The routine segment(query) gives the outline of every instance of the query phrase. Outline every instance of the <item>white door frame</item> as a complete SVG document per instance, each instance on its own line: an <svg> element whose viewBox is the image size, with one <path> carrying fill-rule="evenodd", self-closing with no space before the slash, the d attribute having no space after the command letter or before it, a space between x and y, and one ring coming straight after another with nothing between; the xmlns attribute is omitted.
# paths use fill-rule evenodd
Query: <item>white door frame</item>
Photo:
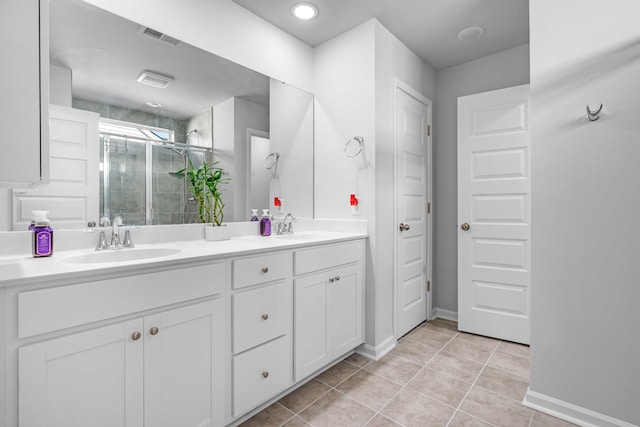
<svg viewBox="0 0 640 427"><path fill-rule="evenodd" d="M246 203L247 209L251 209L251 140L252 136L255 136L267 139L270 139L270 134L268 131L264 131L252 128L247 128L246 133L247 160L246 161Z"/></svg>
<svg viewBox="0 0 640 427"><path fill-rule="evenodd" d="M399 285L397 260L398 254L398 235L395 231L398 224L398 181L397 177L398 169L398 144L397 131L398 127L397 118L398 101L397 99L398 91L401 90L421 103L429 107L429 112L428 123L430 127L432 123L432 101L395 76L394 78L393 89L394 93L393 122L394 126L393 130L394 144L394 168L393 173L394 187L394 220L392 228L394 232L393 290L393 327L394 335L398 340L398 283ZM432 252L433 244L433 203L432 199L433 193L432 141L432 130L427 138L427 168L426 175L427 179L426 190L426 198L428 206L430 206L430 212L427 216L427 253L426 266L427 270L425 275L431 284L431 291L426 292L426 320L431 320L432 312L432 299L433 283L432 264L433 256Z"/></svg>

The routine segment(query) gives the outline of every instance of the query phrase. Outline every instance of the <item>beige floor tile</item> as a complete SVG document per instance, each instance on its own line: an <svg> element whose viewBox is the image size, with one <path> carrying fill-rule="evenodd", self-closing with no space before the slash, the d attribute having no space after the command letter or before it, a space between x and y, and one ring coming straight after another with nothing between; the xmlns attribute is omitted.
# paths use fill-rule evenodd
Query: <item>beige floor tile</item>
<svg viewBox="0 0 640 427"><path fill-rule="evenodd" d="M293 413L278 403L274 403L240 425L242 427L278 427L294 416Z"/></svg>
<svg viewBox="0 0 640 427"><path fill-rule="evenodd" d="M458 332L458 323L456 322L440 318L436 318L426 323L431 324L437 326L448 329L455 332Z"/></svg>
<svg viewBox="0 0 640 427"><path fill-rule="evenodd" d="M436 323L436 321L431 321L423 324L421 328L435 332L452 337L458 333L457 326L449 326L445 324L440 323Z"/></svg>
<svg viewBox="0 0 640 427"><path fill-rule="evenodd" d="M316 427L352 427L363 426L374 416L375 412L336 390L332 390L299 414L302 419Z"/></svg>
<svg viewBox="0 0 640 427"><path fill-rule="evenodd" d="M496 351L487 363L489 365L506 371L525 378L529 381L530 375L530 362L529 358L517 356L499 351Z"/></svg>
<svg viewBox="0 0 640 427"><path fill-rule="evenodd" d="M472 384L427 368L420 371L416 376L408 385L408 387L425 395L446 404L454 407L458 406L470 388Z"/></svg>
<svg viewBox="0 0 640 427"><path fill-rule="evenodd" d="M497 349L499 351L507 353L518 356L523 357L530 358L530 347L526 345L511 342L503 341L499 345Z"/></svg>
<svg viewBox="0 0 640 427"><path fill-rule="evenodd" d="M466 357L483 364L486 363L493 352L492 348L470 342L466 340L456 337L444 347L444 351Z"/></svg>
<svg viewBox="0 0 640 427"><path fill-rule="evenodd" d="M366 425L366 427L402 427L401 425L379 414L375 414L377 415L370 421Z"/></svg>
<svg viewBox="0 0 640 427"><path fill-rule="evenodd" d="M551 416L537 411L533 411L533 416L531 422L530 427L567 427L576 426L576 425L557 418Z"/></svg>
<svg viewBox="0 0 640 427"><path fill-rule="evenodd" d="M404 337L404 339L407 339L430 345L439 349L446 345L452 337L447 335L446 335L423 328L416 328L411 332Z"/></svg>
<svg viewBox="0 0 640 427"><path fill-rule="evenodd" d="M463 341L485 346L494 349L500 344L500 340L484 336L467 333L462 332L455 337Z"/></svg>
<svg viewBox="0 0 640 427"><path fill-rule="evenodd" d="M461 411L478 418L484 421L499 427L528 427L532 412L531 410L521 405L521 403L476 386L474 386L465 399L460 407Z"/></svg>
<svg viewBox="0 0 640 427"><path fill-rule="evenodd" d="M522 401L528 388L529 383L527 379L487 365L483 370L475 384L501 395L518 401Z"/></svg>
<svg viewBox="0 0 640 427"><path fill-rule="evenodd" d="M421 365L415 363L388 353L381 360L369 363L364 369L403 386L407 384L411 379L422 367Z"/></svg>
<svg viewBox="0 0 640 427"><path fill-rule="evenodd" d="M437 353L440 349L420 342L407 339L401 339L391 353L393 354L423 365L429 362Z"/></svg>
<svg viewBox="0 0 640 427"><path fill-rule="evenodd" d="M447 427L491 427L491 425L469 415L462 412L458 411L454 416Z"/></svg>
<svg viewBox="0 0 640 427"><path fill-rule="evenodd" d="M315 379L319 381L332 387L334 387L352 375L360 369L356 366L349 363L343 361L335 365L331 368L318 375Z"/></svg>
<svg viewBox="0 0 640 427"><path fill-rule="evenodd" d="M427 367L435 370L455 377L471 383L475 380L482 369L483 365L466 358L442 351L427 366Z"/></svg>
<svg viewBox="0 0 640 427"><path fill-rule="evenodd" d="M361 370L342 383L336 388L340 391L360 402L372 409L378 411L384 407L401 388L401 386L365 370Z"/></svg>
<svg viewBox="0 0 640 427"><path fill-rule="evenodd" d="M284 406L284 407L295 413L297 413L325 394L330 390L330 387L315 380L311 380L296 390L284 397L278 402Z"/></svg>
<svg viewBox="0 0 640 427"><path fill-rule="evenodd" d="M284 424L283 423L283 427L308 427L311 425L306 422L297 416L293 417L289 421Z"/></svg>
<svg viewBox="0 0 640 427"><path fill-rule="evenodd" d="M455 410L454 409L427 397L412 390L403 389L392 401L383 408L381 414L407 427L445 427Z"/></svg>
<svg viewBox="0 0 640 427"><path fill-rule="evenodd" d="M355 353L350 356L344 360L354 365L359 367L363 367L371 361L371 359L356 353Z"/></svg>

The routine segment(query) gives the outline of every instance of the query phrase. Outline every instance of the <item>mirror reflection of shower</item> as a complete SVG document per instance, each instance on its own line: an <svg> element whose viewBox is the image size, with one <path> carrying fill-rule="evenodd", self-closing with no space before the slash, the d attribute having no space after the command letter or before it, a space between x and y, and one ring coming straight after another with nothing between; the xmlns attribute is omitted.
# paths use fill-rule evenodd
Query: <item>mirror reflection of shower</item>
<svg viewBox="0 0 640 427"><path fill-rule="evenodd" d="M174 142L173 131L164 129L102 119L100 127L101 160L100 167L100 215L108 217L121 216L127 225L198 223L197 207L188 189L186 180L171 175L171 172L186 168L190 160L196 168L206 161L211 161L211 149Z"/></svg>
<svg viewBox="0 0 640 427"><path fill-rule="evenodd" d="M249 208L254 209L263 209L269 207L269 188L271 172L265 168L264 162L270 151L270 142L269 133L251 130L249 141L250 147L250 177L248 190L249 198Z"/></svg>

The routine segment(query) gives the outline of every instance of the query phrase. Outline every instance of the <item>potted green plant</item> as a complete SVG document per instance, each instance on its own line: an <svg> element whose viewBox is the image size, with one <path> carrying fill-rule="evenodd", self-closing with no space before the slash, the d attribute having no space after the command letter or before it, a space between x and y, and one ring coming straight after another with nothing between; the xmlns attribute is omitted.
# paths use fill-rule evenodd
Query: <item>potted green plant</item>
<svg viewBox="0 0 640 427"><path fill-rule="evenodd" d="M224 169L215 166L218 162L210 164L206 162L196 168L190 160L189 166L173 173L173 175L187 180L188 186L194 197L198 206L198 215L201 223L211 223L212 226L221 226L223 221L224 214L223 210L225 205L222 199L221 185L229 182L230 178L224 176Z"/></svg>

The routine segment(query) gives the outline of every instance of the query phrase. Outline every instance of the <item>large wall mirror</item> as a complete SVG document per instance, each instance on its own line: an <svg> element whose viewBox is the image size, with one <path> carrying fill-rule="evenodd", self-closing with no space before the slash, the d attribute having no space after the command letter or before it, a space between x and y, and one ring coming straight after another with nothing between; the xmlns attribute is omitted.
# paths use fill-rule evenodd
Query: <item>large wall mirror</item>
<svg viewBox="0 0 640 427"><path fill-rule="evenodd" d="M251 209L273 208L274 196L286 202L286 210L301 218L313 218L313 99L312 95L173 38L78 0L50 0L51 103L78 110L94 112L99 115L99 159L92 170L99 170L100 178L94 192L98 212L87 214L87 220L97 221L100 216L121 216L128 225L170 224L199 222L194 202L185 182L172 173L192 163L216 162L230 179L224 191L225 221L248 221ZM275 156L279 159L276 165L271 164Z"/></svg>

